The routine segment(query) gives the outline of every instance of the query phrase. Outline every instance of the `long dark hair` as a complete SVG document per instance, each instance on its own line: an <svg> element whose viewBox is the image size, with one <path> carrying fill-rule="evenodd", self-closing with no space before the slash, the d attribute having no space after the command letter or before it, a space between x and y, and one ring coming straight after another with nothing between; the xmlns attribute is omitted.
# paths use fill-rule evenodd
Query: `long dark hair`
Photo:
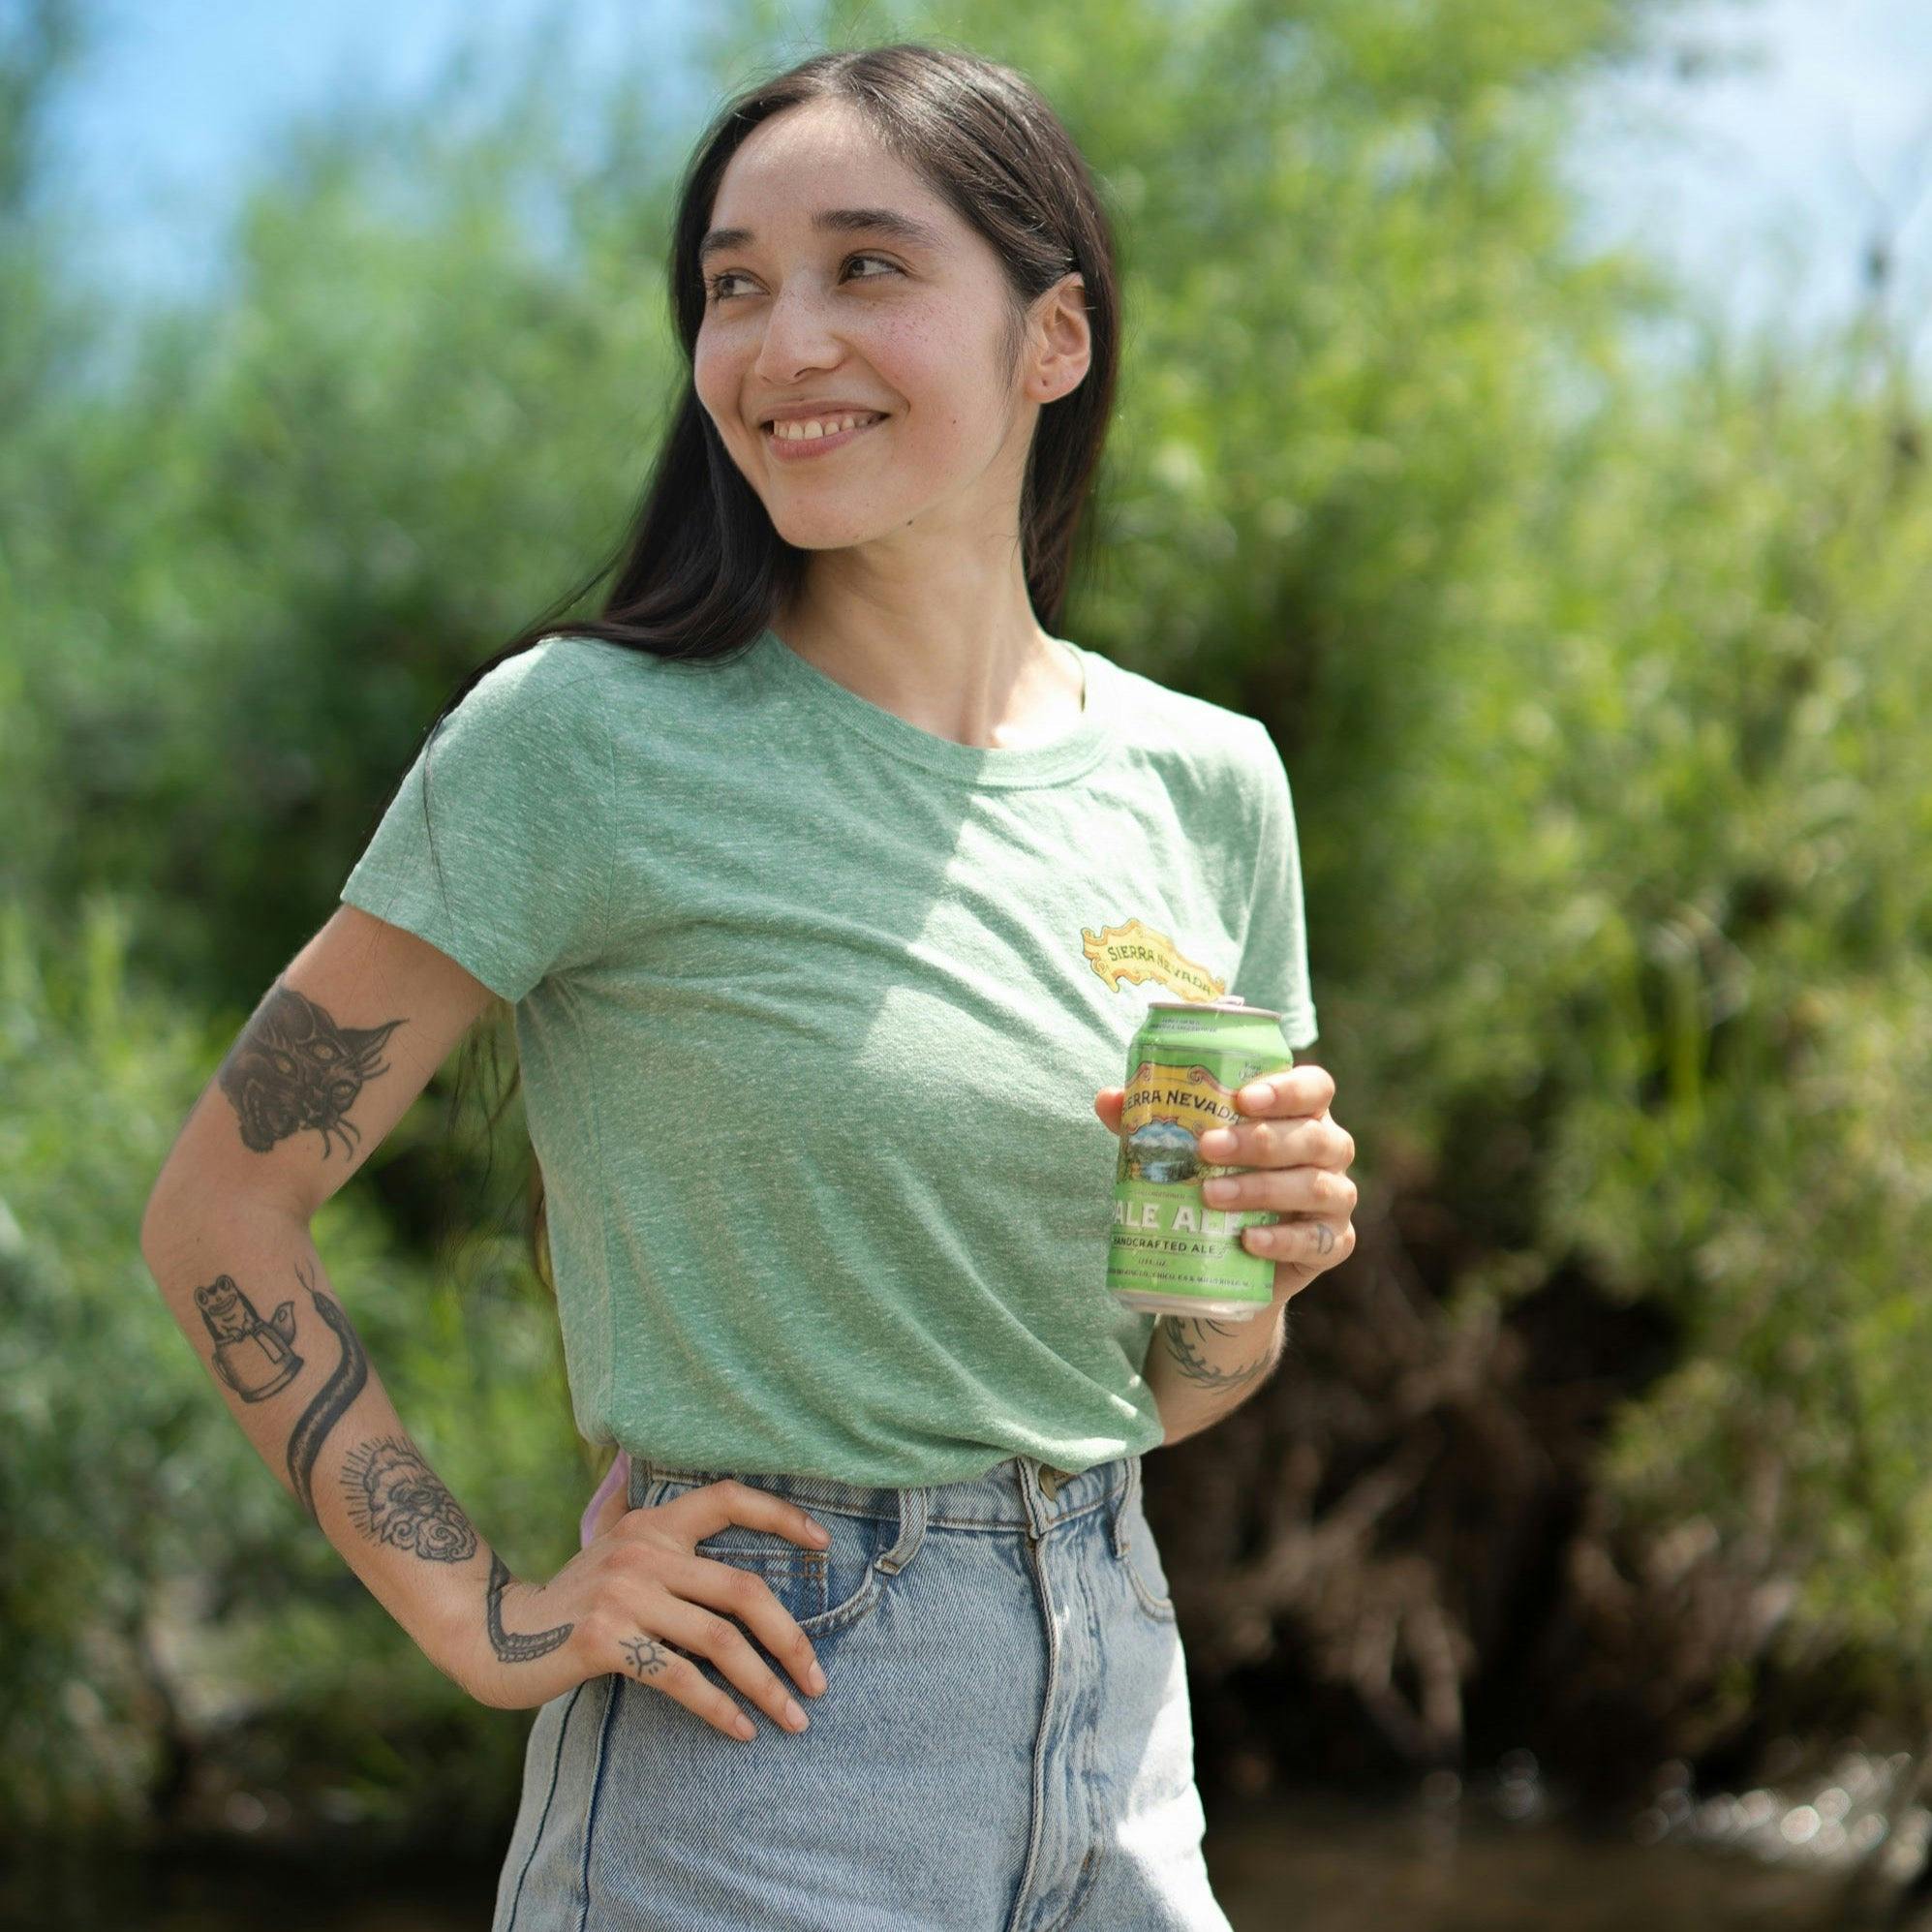
<svg viewBox="0 0 1932 1932"><path fill-rule="evenodd" d="M672 309L688 373L630 529L607 562L455 688L425 732L424 744L484 674L550 634L584 635L669 658L721 659L747 651L800 588L811 553L785 541L723 445L690 375L705 300L698 253L727 163L754 127L786 108L826 98L850 104L892 156L916 172L992 245L1011 298L1006 349L1009 369L1024 348L1027 308L1068 274L1082 277L1091 341L1090 368L1076 388L1041 408L1027 464L1021 509L1024 573L1035 616L1050 635L1058 629L1071 574L1075 540L1104 447L1117 383L1120 316L1111 228L1084 158L1045 98L1015 69L950 46L905 43L818 53L775 77L749 87L721 110L698 144L681 189L668 262ZM532 1152L530 1239L536 1273L554 1295L547 1260L541 1170ZM559 616L616 571L597 617ZM515 1088L514 1077L487 1120L491 1133Z"/></svg>

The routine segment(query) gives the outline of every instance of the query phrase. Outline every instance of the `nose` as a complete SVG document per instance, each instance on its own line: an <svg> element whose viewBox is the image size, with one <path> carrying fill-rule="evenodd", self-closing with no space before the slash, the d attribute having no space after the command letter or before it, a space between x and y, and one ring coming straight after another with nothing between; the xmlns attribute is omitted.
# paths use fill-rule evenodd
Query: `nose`
<svg viewBox="0 0 1932 1932"><path fill-rule="evenodd" d="M823 308L813 289L794 280L782 290L768 310L754 368L757 376L769 385L780 386L795 382L805 372L836 366L841 356L837 340L826 325Z"/></svg>

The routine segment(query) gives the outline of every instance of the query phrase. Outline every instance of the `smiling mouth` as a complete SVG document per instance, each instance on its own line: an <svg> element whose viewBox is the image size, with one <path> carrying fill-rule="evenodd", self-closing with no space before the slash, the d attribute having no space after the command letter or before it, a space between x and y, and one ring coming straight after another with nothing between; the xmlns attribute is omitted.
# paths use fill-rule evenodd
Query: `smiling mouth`
<svg viewBox="0 0 1932 1932"><path fill-rule="evenodd" d="M883 413L848 413L837 418L812 419L806 420L835 421L843 425L850 416L852 427L865 427L883 419ZM821 430L815 436L790 437L785 440L818 440L825 436L846 433L843 428ZM761 425L766 434L777 437L781 428L789 428L791 423L782 424L774 420Z"/></svg>
<svg viewBox="0 0 1932 1932"><path fill-rule="evenodd" d="M884 413L876 413L856 421L848 428L807 435L780 435L777 423L762 425L762 434L780 460L790 460L831 451L848 444L888 418Z"/></svg>

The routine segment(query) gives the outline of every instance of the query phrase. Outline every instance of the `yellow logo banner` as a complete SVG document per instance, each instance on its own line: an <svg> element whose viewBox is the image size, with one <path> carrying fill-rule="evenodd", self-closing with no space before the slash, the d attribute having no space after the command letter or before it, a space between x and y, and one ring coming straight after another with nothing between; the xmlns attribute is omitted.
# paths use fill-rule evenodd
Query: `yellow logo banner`
<svg viewBox="0 0 1932 1932"><path fill-rule="evenodd" d="M1193 1142L1212 1127L1229 1124L1241 1118L1234 1097L1236 1089L1217 1079L1207 1066L1197 1063L1144 1060L1134 1068L1123 1095L1122 1133L1129 1141L1146 1129L1156 1125L1181 1129Z"/></svg>
<svg viewBox="0 0 1932 1932"><path fill-rule="evenodd" d="M1140 984L1154 980L1187 1000L1213 1000L1224 996L1228 982L1181 953L1170 935L1148 927L1138 916L1121 925L1105 927L1098 934L1083 927L1082 937L1086 957L1112 991L1119 991L1122 982Z"/></svg>

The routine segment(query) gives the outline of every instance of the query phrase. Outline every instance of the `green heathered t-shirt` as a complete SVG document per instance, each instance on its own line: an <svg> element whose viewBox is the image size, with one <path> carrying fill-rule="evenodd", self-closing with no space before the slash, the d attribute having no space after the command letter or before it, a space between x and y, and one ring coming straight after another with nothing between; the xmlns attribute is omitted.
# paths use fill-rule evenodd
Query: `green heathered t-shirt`
<svg viewBox="0 0 1932 1932"><path fill-rule="evenodd" d="M580 636L550 635L480 679L419 754L340 896L435 944L513 1005L527 1124L544 1178L562 1334L576 1424L585 1437L683 1467L802 1473L900 1487L968 1479L1020 1453L1071 1471L1160 1445L1164 1428L1142 1371L1155 1318L1127 1308L1105 1286L1117 1142L1093 1110L1096 1090L1124 1081L1129 1043L1150 998L1241 997L1282 1011L1291 1047L1314 1040L1295 818L1285 769L1263 724L1072 646L1087 673L1080 722L1053 743L987 751L941 738L859 696L765 631L739 661L684 664ZM422 818L425 759L434 858Z"/></svg>

